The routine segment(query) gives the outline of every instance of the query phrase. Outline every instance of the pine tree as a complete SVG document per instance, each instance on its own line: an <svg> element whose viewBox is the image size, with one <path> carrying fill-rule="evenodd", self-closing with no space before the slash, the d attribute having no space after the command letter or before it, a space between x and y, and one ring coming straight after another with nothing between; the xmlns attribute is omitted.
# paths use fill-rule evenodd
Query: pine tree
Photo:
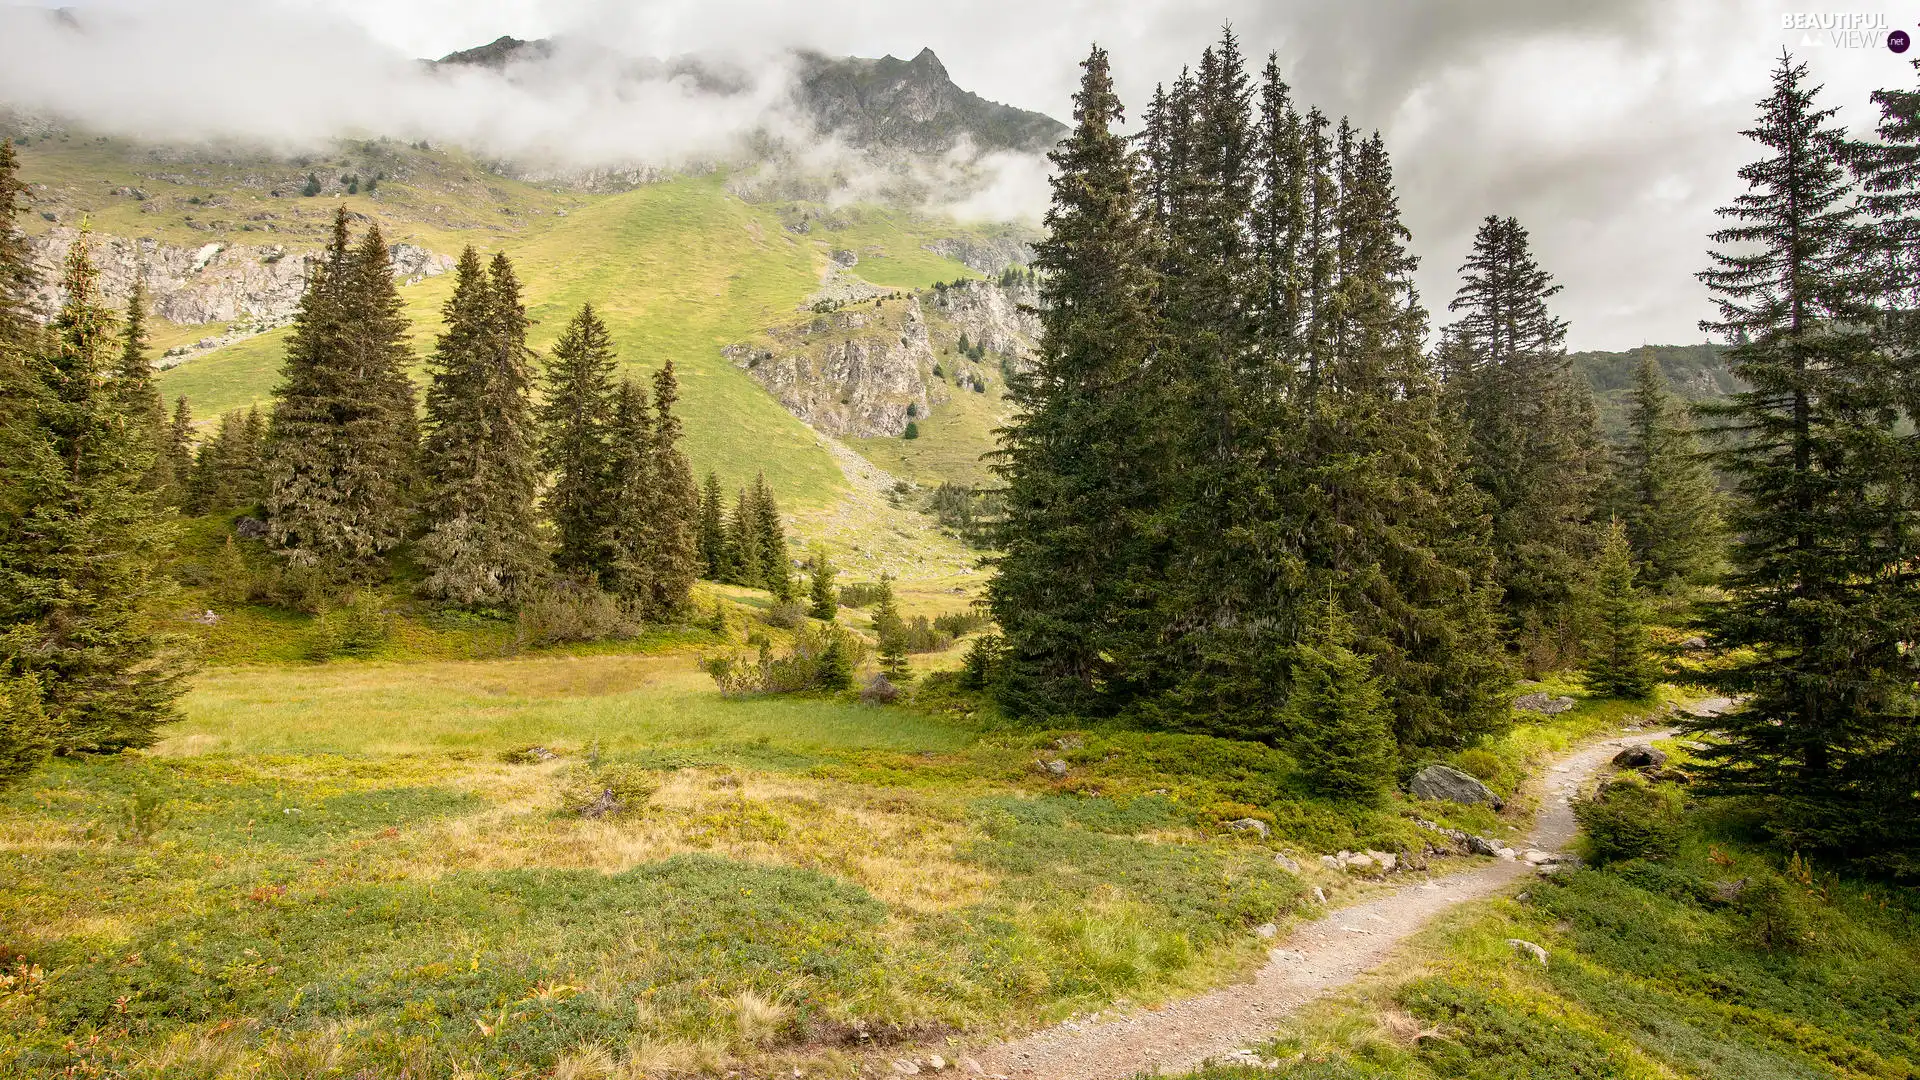
<svg viewBox="0 0 1920 1080"><path fill-rule="evenodd" d="M163 493L163 502L177 508L185 508L188 504L194 457L192 416L186 396L182 395L177 398L168 427L164 448L168 461L169 482Z"/></svg>
<svg viewBox="0 0 1920 1080"><path fill-rule="evenodd" d="M652 594L656 569L652 557L661 505L653 454L654 426L646 389L632 379L621 379L615 391L613 418L609 430L609 455L606 522L609 562L600 579L604 588L636 609L645 609Z"/></svg>
<svg viewBox="0 0 1920 1080"><path fill-rule="evenodd" d="M1015 713L1098 712L1108 700L1114 628L1125 607L1128 580L1142 560L1132 522L1145 476L1136 467L1137 391L1150 341L1148 243L1136 189L1137 165L1124 136L1113 130L1123 119L1105 51L1096 47L1088 56L1075 102L1073 132L1051 153L1053 202L1046 216L1048 235L1036 248L1043 339L1032 370L1008 381L1015 419L1002 431L993 469L1008 488L996 575L989 584L988 603L1006 641L1002 702Z"/></svg>
<svg viewBox="0 0 1920 1080"><path fill-rule="evenodd" d="M1650 695L1660 682L1661 670L1649 650L1645 606L1636 589L1632 546L1625 525L1615 519L1608 530L1597 568L1595 596L1596 630L1584 669L1587 688L1596 693L1613 697L1641 699Z"/></svg>
<svg viewBox="0 0 1920 1080"><path fill-rule="evenodd" d="M652 559L651 589L645 607L652 618L663 619L686 610L694 583L700 575L700 496L694 482L692 467L680 446L684 428L675 410L679 396L675 366L670 358L653 374L653 440L649 447L656 497Z"/></svg>
<svg viewBox="0 0 1920 1080"><path fill-rule="evenodd" d="M751 498L748 489L742 488L738 492L726 525L726 552L725 565L729 575L722 579L730 584L753 588L764 588L763 553L761 549L763 534L758 526L759 518L756 501Z"/></svg>
<svg viewBox="0 0 1920 1080"><path fill-rule="evenodd" d="M1282 714L1283 724L1292 735L1295 754L1312 789L1326 797L1376 803L1393 787L1396 757L1394 741L1389 729L1390 713L1380 683L1367 658L1354 650L1354 631L1332 599L1305 638L1292 648L1292 688Z"/></svg>
<svg viewBox="0 0 1920 1080"><path fill-rule="evenodd" d="M1560 289L1532 258L1526 230L1515 219L1490 216L1481 225L1451 309L1462 316L1449 330L1450 375L1448 392L1469 430L1471 476L1491 503L1493 544L1507 622L1529 665L1538 670L1579 654L1585 569L1595 551L1596 535L1591 520L1599 494L1599 446L1590 391L1571 369L1564 348L1566 324L1552 314L1547 303Z"/></svg>
<svg viewBox="0 0 1920 1080"><path fill-rule="evenodd" d="M834 582L836 571L824 551L816 550L809 561L809 615L813 618L830 622L837 618L838 596Z"/></svg>
<svg viewBox="0 0 1920 1080"><path fill-rule="evenodd" d="M700 502L697 536L701 563L703 567L702 577L714 581L724 581L729 575L727 564L727 542L723 502L718 474L710 470L703 486Z"/></svg>
<svg viewBox="0 0 1920 1080"><path fill-rule="evenodd" d="M423 587L428 596L461 606L495 606L510 603L526 594L539 575L541 554L535 510L538 482L535 459L537 436L531 400L531 354L525 343L528 322L511 263L498 254L488 269L469 245L457 264L455 289L443 309L446 326L428 363L432 379L426 397L426 436L422 445L422 472L428 489L423 505L425 532L418 551L428 575Z"/></svg>
<svg viewBox="0 0 1920 1080"><path fill-rule="evenodd" d="M12 139L0 140L0 352L10 351L20 364L36 353L40 334L38 325L33 316L32 290L37 282L29 241L16 222L28 186L18 176L18 155Z"/></svg>
<svg viewBox="0 0 1920 1080"><path fill-rule="evenodd" d="M911 679L912 675L904 633L905 625L899 613L893 587L893 579L889 573L883 572L879 584L879 594L875 602L872 621L878 644L878 652L881 671L895 684L903 684Z"/></svg>
<svg viewBox="0 0 1920 1080"><path fill-rule="evenodd" d="M753 528L758 538L759 570L761 585L780 602L792 601L794 595L792 569L782 521L774 495L763 473L757 476L750 498L753 518Z"/></svg>
<svg viewBox="0 0 1920 1080"><path fill-rule="evenodd" d="M608 543L609 482L615 389L613 379L616 357L608 330L590 306L584 304L554 345L541 415L543 438L540 465L553 478L545 496L545 508L559 535L553 563L564 573L596 582L610 565L611 553Z"/></svg>
<svg viewBox="0 0 1920 1080"><path fill-rule="evenodd" d="M152 445L127 425L113 381L114 319L101 300L84 230L68 252L62 285L66 300L45 334L45 354L31 369L41 381L32 414L9 419L39 419L40 430L26 460L10 463L7 524L0 534L0 675L38 681L57 750L109 752L152 744L157 726L174 720L189 666L171 638L153 630L150 620L173 591L160 565L173 543L172 515L140 484L151 464Z"/></svg>
<svg viewBox="0 0 1920 1080"><path fill-rule="evenodd" d="M1706 584L1717 571L1724 541L1719 494L1684 413L1675 405L1654 357L1643 355L1636 373L1626 440L1619 451L1615 504L1631 542L1634 557L1643 568L1639 579L1650 589Z"/></svg>
<svg viewBox="0 0 1920 1080"><path fill-rule="evenodd" d="M119 361L111 376L114 393L130 439L144 445L144 452L150 463L141 483L145 490L163 492L174 486L173 457L168 451L168 419L163 401L154 381L152 365L148 355L149 339L146 330L146 292L143 280L136 278L122 331Z"/></svg>
<svg viewBox="0 0 1920 1080"><path fill-rule="evenodd" d="M245 412L235 411L223 415L214 437L202 443L194 460L188 487L188 507L194 514L253 507L263 496L264 446L264 424L256 408Z"/></svg>
<svg viewBox="0 0 1920 1080"><path fill-rule="evenodd" d="M1875 300L1885 281L1859 253L1860 209L1843 167L1845 131L1806 83L1807 69L1783 54L1756 124L1746 132L1765 153L1739 172L1748 189L1720 212L1730 223L1714 235L1714 265L1700 276L1714 292L1721 317L1702 326L1732 341L1732 369L1750 388L1707 411L1721 440L1718 461L1736 485L1728 598L1707 608L1708 639L1725 658L1715 677L1725 689L1745 695L1740 709L1711 723L1724 739L1710 755L1705 790L1754 796L1788 842L1875 856L1894 867L1918 865L1913 777L1920 762L1920 725L1912 702L1920 656L1909 649L1920 614L1912 540L1917 522L1913 476L1920 472L1912 437L1901 428L1912 416L1908 366L1877 346Z"/></svg>
<svg viewBox="0 0 1920 1080"><path fill-rule="evenodd" d="M377 227L371 227L359 247L350 247L344 206L336 214L332 239L322 259L312 265L275 397L268 437L266 505L270 544L297 567L309 568L332 580L377 576L383 556L405 535L417 446L417 430L412 389L406 375L408 326L391 276L390 259Z"/></svg>
<svg viewBox="0 0 1920 1080"><path fill-rule="evenodd" d="M54 749L54 730L43 706L38 680L31 677L0 675L0 793L18 783L44 760Z"/></svg>
<svg viewBox="0 0 1920 1080"><path fill-rule="evenodd" d="M893 579L890 572L883 572L879 581L871 619L876 635L882 638L897 634L903 625L898 609L893 587Z"/></svg>

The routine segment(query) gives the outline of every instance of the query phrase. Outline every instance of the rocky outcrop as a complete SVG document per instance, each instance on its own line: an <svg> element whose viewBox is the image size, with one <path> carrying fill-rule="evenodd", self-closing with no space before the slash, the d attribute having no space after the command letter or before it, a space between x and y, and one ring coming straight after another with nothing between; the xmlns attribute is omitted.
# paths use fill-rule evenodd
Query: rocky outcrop
<svg viewBox="0 0 1920 1080"><path fill-rule="evenodd" d="M986 282L969 282L964 284L934 291L930 298L932 310L950 322L956 331L965 333L971 342L982 345L988 353L997 354L1024 368L1032 359L1034 345L1042 331L1034 308L1038 301L1036 290L1025 285L1004 287Z"/></svg>
<svg viewBox="0 0 1920 1080"><path fill-rule="evenodd" d="M215 242L192 248L163 244L151 238L132 239L96 234L89 239L89 252L99 272L102 291L110 304L125 304L136 281L145 281L152 313L178 325L242 322L241 336L285 323L296 312L305 285L307 264L313 253L291 252L281 245L256 246ZM79 231L59 226L44 235L30 238L31 253L43 286L33 299L42 316L50 316L65 299L59 287L61 267ZM391 246L394 276L408 283L449 271L455 260L409 243Z"/></svg>
<svg viewBox="0 0 1920 1080"><path fill-rule="evenodd" d="M804 324L772 331L759 343L729 346L723 352L735 364L746 369L793 414L818 429L837 436L898 436L911 419L927 416L932 406L948 398L947 383L930 375L936 360L918 297L898 301L819 314Z"/></svg>
<svg viewBox="0 0 1920 1080"><path fill-rule="evenodd" d="M961 263L980 273L996 276L1011 265L1030 266L1036 256L1030 241L1016 236L1006 235L986 238L943 238L922 246L926 250Z"/></svg>

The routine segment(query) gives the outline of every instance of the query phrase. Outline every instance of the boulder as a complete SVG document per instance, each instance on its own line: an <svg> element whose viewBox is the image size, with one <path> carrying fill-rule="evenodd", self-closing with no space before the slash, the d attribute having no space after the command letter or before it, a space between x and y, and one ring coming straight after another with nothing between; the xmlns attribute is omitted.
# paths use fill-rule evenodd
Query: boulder
<svg viewBox="0 0 1920 1080"><path fill-rule="evenodd" d="M1513 706L1516 710L1537 712L1547 715L1555 715L1572 710L1575 701L1569 697L1555 697L1542 692L1533 692L1521 696L1514 701Z"/></svg>
<svg viewBox="0 0 1920 1080"><path fill-rule="evenodd" d="M1679 647L1684 650L1693 651L1705 650L1709 645L1704 637L1696 635L1685 639L1679 643Z"/></svg>
<svg viewBox="0 0 1920 1080"><path fill-rule="evenodd" d="M1068 773L1067 763L1061 760L1056 759L1052 760L1043 760L1036 763L1036 768L1047 775L1055 777L1065 777Z"/></svg>
<svg viewBox="0 0 1920 1080"><path fill-rule="evenodd" d="M1471 853L1490 857L1495 856L1502 846L1499 842L1489 838L1476 835L1469 835L1466 842L1468 849Z"/></svg>
<svg viewBox="0 0 1920 1080"><path fill-rule="evenodd" d="M580 816L590 819L599 819L620 810L621 804L619 800L610 789L604 789L599 797L580 811Z"/></svg>
<svg viewBox="0 0 1920 1080"><path fill-rule="evenodd" d="M1301 867L1298 862L1284 853L1276 853L1275 861L1278 866L1288 873L1297 875L1301 873Z"/></svg>
<svg viewBox="0 0 1920 1080"><path fill-rule="evenodd" d="M1612 759L1613 765L1624 768L1634 768L1659 767L1664 765L1668 759L1667 754L1647 744L1635 744L1624 749Z"/></svg>
<svg viewBox="0 0 1920 1080"><path fill-rule="evenodd" d="M1428 766L1415 775L1410 786L1412 794L1421 799L1449 801L1468 805L1487 804L1498 810L1503 807L1502 801L1478 779L1462 771L1446 765L1436 764Z"/></svg>
<svg viewBox="0 0 1920 1080"><path fill-rule="evenodd" d="M243 516L234 521L234 534L241 539L263 539L269 534L268 526L263 520L249 516Z"/></svg>
<svg viewBox="0 0 1920 1080"><path fill-rule="evenodd" d="M1508 944L1513 947L1518 954L1530 957L1535 960L1543 966L1548 964L1548 953L1542 946L1522 939L1508 939Z"/></svg>
<svg viewBox="0 0 1920 1080"><path fill-rule="evenodd" d="M1394 853L1380 852L1369 849L1363 853L1384 872L1391 872L1396 869L1397 857Z"/></svg>
<svg viewBox="0 0 1920 1080"><path fill-rule="evenodd" d="M1225 825L1228 830L1235 832L1256 834L1262 839L1267 839L1270 835L1270 828L1267 823L1255 818L1242 818L1226 822Z"/></svg>
<svg viewBox="0 0 1920 1080"><path fill-rule="evenodd" d="M1276 925L1272 923L1265 923L1255 927L1254 932L1257 937L1264 939L1271 939L1276 937L1278 933L1278 929Z"/></svg>

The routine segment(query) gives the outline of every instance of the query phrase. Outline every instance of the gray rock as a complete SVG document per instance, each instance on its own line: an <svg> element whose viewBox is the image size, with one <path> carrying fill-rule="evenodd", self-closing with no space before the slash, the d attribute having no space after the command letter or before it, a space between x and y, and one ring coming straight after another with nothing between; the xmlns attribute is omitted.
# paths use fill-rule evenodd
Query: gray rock
<svg viewBox="0 0 1920 1080"><path fill-rule="evenodd" d="M857 265L859 261L858 255L854 251L845 249L836 249L831 252L831 258L834 263L844 267L852 267Z"/></svg>
<svg viewBox="0 0 1920 1080"><path fill-rule="evenodd" d="M1703 650L1708 647L1708 643L1705 638L1697 635L1687 638L1679 643L1679 647L1684 650L1693 651Z"/></svg>
<svg viewBox="0 0 1920 1080"><path fill-rule="evenodd" d="M1476 835L1469 835L1466 842L1469 851L1473 854L1491 857L1496 855L1503 845L1497 841L1489 838Z"/></svg>
<svg viewBox="0 0 1920 1080"><path fill-rule="evenodd" d="M1664 765L1668 759L1667 754L1647 744L1635 744L1624 749L1612 759L1613 765L1624 768L1634 768L1657 767Z"/></svg>
<svg viewBox="0 0 1920 1080"><path fill-rule="evenodd" d="M1036 763L1036 767L1045 774L1055 777L1065 777L1068 773L1068 766L1066 762L1056 759L1051 760L1044 760Z"/></svg>
<svg viewBox="0 0 1920 1080"><path fill-rule="evenodd" d="M1302 869L1298 862L1284 853L1276 853L1275 861L1278 866L1288 873L1298 875Z"/></svg>
<svg viewBox="0 0 1920 1080"><path fill-rule="evenodd" d="M1369 858L1384 872L1392 872L1396 869L1398 860L1396 854L1376 851L1369 849L1363 854Z"/></svg>
<svg viewBox="0 0 1920 1080"><path fill-rule="evenodd" d="M1317 904L1325 905L1328 901L1324 891L1320 886L1315 886L1312 890L1312 897Z"/></svg>
<svg viewBox="0 0 1920 1080"><path fill-rule="evenodd" d="M1256 936L1263 939L1271 939L1276 937L1278 932L1277 926L1272 923L1264 923L1253 929Z"/></svg>
<svg viewBox="0 0 1920 1080"><path fill-rule="evenodd" d="M1571 710L1575 703L1571 697L1555 697L1542 692L1534 692L1520 696L1514 701L1513 706L1516 710L1537 712L1547 715L1556 715Z"/></svg>
<svg viewBox="0 0 1920 1080"><path fill-rule="evenodd" d="M1448 801L1471 805L1487 804L1498 810L1503 807L1502 801L1478 779L1462 771L1446 765L1436 764L1428 766L1415 775L1410 786L1412 794L1423 799Z"/></svg>
<svg viewBox="0 0 1920 1080"><path fill-rule="evenodd" d="M1518 954L1530 957L1535 960L1543 966L1548 964L1548 952L1540 945L1521 939L1508 939L1508 944L1512 946Z"/></svg>
<svg viewBox="0 0 1920 1080"><path fill-rule="evenodd" d="M1365 872L1376 868L1378 865L1373 858L1365 854L1351 854L1341 861L1347 869Z"/></svg>
<svg viewBox="0 0 1920 1080"><path fill-rule="evenodd" d="M1263 821L1253 818L1243 818L1226 822L1226 828L1233 832L1250 833L1257 834L1262 840L1270 837L1270 827Z"/></svg>
<svg viewBox="0 0 1920 1080"><path fill-rule="evenodd" d="M234 521L234 532L237 537L244 539L264 539L268 534L269 530L267 524L260 519L249 516L243 516Z"/></svg>

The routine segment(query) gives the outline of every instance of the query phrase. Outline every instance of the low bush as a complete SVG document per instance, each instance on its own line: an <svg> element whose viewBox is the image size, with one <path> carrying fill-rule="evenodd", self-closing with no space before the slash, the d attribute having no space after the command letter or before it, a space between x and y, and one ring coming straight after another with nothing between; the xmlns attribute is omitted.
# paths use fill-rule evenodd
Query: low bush
<svg viewBox="0 0 1920 1080"><path fill-rule="evenodd" d="M808 608L798 601L776 601L764 614L764 621L770 626L781 629L795 629L805 624L808 617Z"/></svg>
<svg viewBox="0 0 1920 1080"><path fill-rule="evenodd" d="M629 638L638 633L639 627L614 597L596 588L574 585L564 585L536 592L523 602L518 613L517 638L523 648Z"/></svg>
<svg viewBox="0 0 1920 1080"><path fill-rule="evenodd" d="M1682 807L1677 793L1635 781L1616 780L1603 786L1593 797L1575 802L1573 811L1582 828L1589 856L1596 865L1633 859L1657 860L1670 856L1678 849L1683 829Z"/></svg>
<svg viewBox="0 0 1920 1080"><path fill-rule="evenodd" d="M957 639L965 635L984 628L989 625L990 619L983 613L971 611L941 615L933 619L931 624L934 629Z"/></svg>
<svg viewBox="0 0 1920 1080"><path fill-rule="evenodd" d="M840 626L803 629L796 637L792 650L785 656L774 657L770 643L762 638L757 659L750 661L738 653L707 657L702 664L725 697L731 698L818 690L837 691L853 688L854 672L869 654L865 642Z"/></svg>
<svg viewBox="0 0 1920 1080"><path fill-rule="evenodd" d="M878 602L886 590L879 582L863 582L842 586L839 591L839 606L847 608L864 608Z"/></svg>
<svg viewBox="0 0 1920 1080"><path fill-rule="evenodd" d="M1462 751L1456 757L1454 766L1483 781L1490 782L1499 779L1503 771L1503 764L1500 758L1491 751L1476 747Z"/></svg>
<svg viewBox="0 0 1920 1080"><path fill-rule="evenodd" d="M1791 883L1772 875L1765 875L1748 883L1738 894L1735 905L1743 919L1746 939L1754 948L1767 952L1798 952L1812 941L1811 923L1804 894Z"/></svg>
<svg viewBox="0 0 1920 1080"><path fill-rule="evenodd" d="M643 807L659 786L653 773L636 765L621 763L582 763L569 767L560 774L560 807L567 814L599 816L633 813Z"/></svg>
<svg viewBox="0 0 1920 1080"><path fill-rule="evenodd" d="M339 657L365 657L377 652L387 643L393 632L393 614L384 608L379 597L369 593L359 593L351 596L338 606L322 611L308 627L304 650L308 659L321 662Z"/></svg>

